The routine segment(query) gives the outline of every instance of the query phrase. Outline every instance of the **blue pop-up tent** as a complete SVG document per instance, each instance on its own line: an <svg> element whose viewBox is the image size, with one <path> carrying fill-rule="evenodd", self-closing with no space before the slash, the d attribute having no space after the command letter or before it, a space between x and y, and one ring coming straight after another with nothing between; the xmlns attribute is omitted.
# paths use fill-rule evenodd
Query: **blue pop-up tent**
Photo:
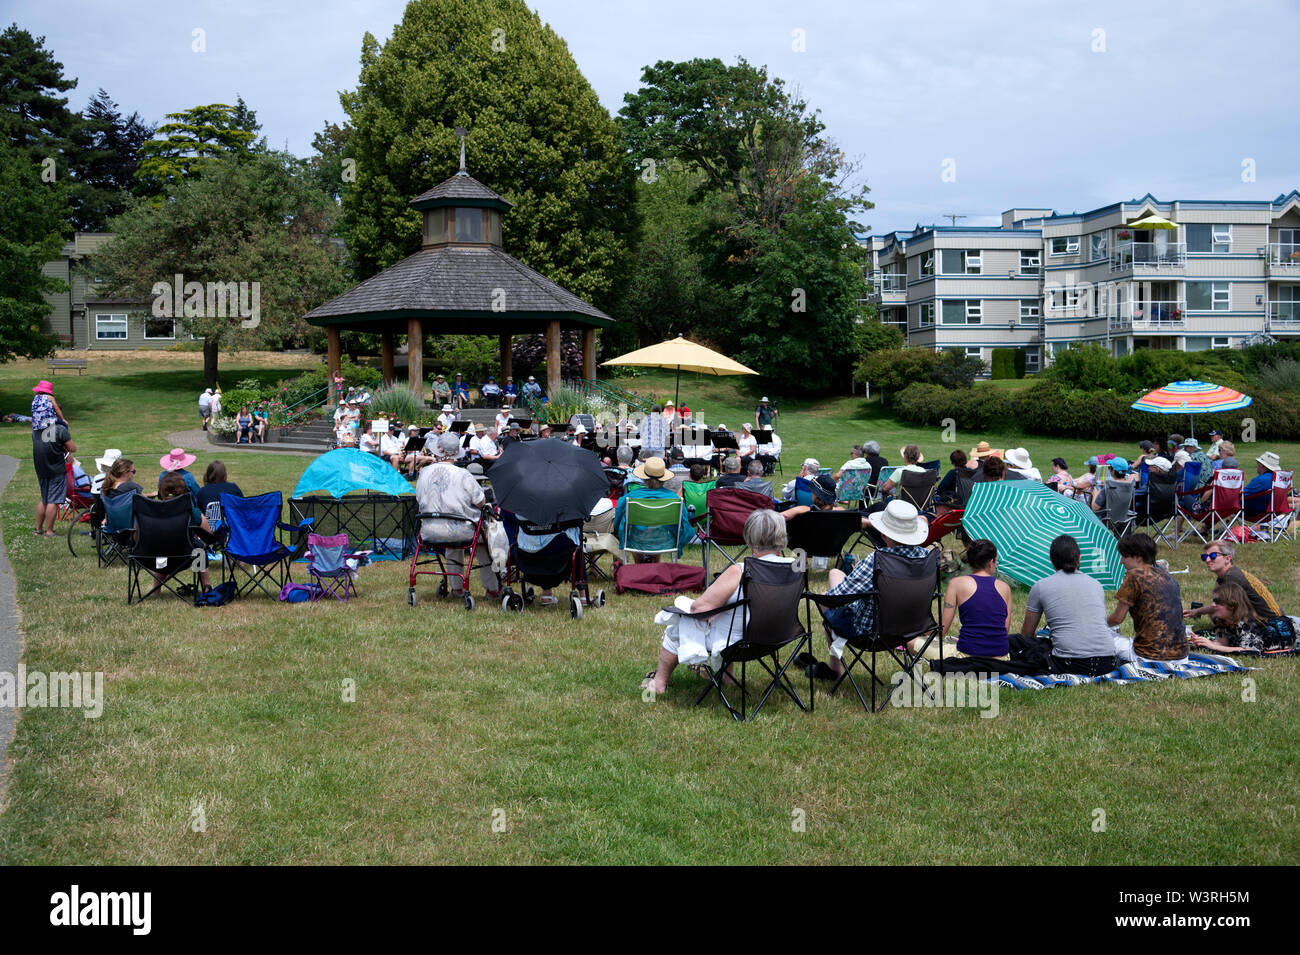
<svg viewBox="0 0 1300 955"><path fill-rule="evenodd" d="M316 492L323 492L336 499L354 491L398 495L415 493L408 481L382 457L353 448L341 448L322 454L304 471L293 493L294 499Z"/></svg>
<svg viewBox="0 0 1300 955"><path fill-rule="evenodd" d="M325 535L348 533L353 548L366 548L373 551L372 559L401 559L414 553L414 527L417 510L412 487L404 477L383 458L352 448L342 448L323 454L307 467L294 491L290 506L291 518L296 521L312 518L314 532Z"/></svg>

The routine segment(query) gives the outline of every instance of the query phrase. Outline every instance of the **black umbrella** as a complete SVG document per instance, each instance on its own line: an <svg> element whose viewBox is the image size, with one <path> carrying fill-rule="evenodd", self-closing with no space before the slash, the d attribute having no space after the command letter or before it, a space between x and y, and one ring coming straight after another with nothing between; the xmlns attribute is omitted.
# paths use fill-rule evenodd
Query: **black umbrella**
<svg viewBox="0 0 1300 955"><path fill-rule="evenodd" d="M609 493L609 481L595 453L556 439L540 439L531 441L510 443L489 472L496 499L503 508L534 524L553 524L586 520L599 498Z"/></svg>

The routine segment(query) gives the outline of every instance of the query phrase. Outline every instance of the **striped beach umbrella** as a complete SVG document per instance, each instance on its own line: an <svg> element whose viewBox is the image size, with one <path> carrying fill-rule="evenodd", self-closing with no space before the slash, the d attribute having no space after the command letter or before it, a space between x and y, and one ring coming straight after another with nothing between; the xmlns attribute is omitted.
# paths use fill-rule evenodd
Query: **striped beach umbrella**
<svg viewBox="0 0 1300 955"><path fill-rule="evenodd" d="M1252 398L1227 387L1200 381L1177 381L1148 393L1130 406L1135 410L1164 414L1189 414L1227 412L1245 408L1253 402ZM1194 437L1194 419L1192 429Z"/></svg>
<svg viewBox="0 0 1300 955"><path fill-rule="evenodd" d="M1081 550L1081 571L1096 579L1108 590L1118 589L1124 574L1114 536L1084 502L1063 496L1036 481L1003 481L975 483L962 518L962 526L969 539L991 539L998 547L998 572L1028 585L1053 574L1049 553L1051 541L1064 533L1074 537Z"/></svg>

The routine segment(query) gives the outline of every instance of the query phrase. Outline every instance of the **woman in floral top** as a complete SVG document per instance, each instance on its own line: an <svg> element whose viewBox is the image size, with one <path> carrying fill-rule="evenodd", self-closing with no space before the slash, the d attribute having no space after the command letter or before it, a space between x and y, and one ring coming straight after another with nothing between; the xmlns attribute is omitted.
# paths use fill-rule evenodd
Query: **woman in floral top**
<svg viewBox="0 0 1300 955"><path fill-rule="evenodd" d="M1238 584L1226 583L1218 586L1213 593L1211 615L1215 625L1212 638L1198 634L1191 638L1196 646L1225 653L1264 652L1289 649L1279 632L1265 623L1255 612L1246 591Z"/></svg>

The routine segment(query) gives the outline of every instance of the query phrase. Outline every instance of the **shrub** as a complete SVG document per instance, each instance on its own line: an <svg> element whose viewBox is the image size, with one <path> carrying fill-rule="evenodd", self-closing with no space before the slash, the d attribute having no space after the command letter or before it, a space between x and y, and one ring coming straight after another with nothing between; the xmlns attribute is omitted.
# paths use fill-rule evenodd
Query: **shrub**
<svg viewBox="0 0 1300 955"><path fill-rule="evenodd" d="M500 360L498 339L494 336L470 335L447 335L425 340L425 350L431 357L427 371L430 376L442 371L450 383L456 372L461 372L469 386L476 387L489 376L499 373Z"/></svg>
<svg viewBox="0 0 1300 955"><path fill-rule="evenodd" d="M860 361L871 353L882 350L897 350L903 348L905 340L901 331L895 325L887 325L878 320L869 320L856 325L854 350Z"/></svg>
<svg viewBox="0 0 1300 955"><path fill-rule="evenodd" d="M1010 393L986 387L951 389L927 382L916 382L899 392L892 407L899 418L910 423L928 426L941 426L946 418L954 421L959 429L984 430L1011 423L1014 413L1014 399Z"/></svg>
<svg viewBox="0 0 1300 955"><path fill-rule="evenodd" d="M1295 395L1300 393L1300 362L1290 358L1282 358L1272 364L1266 365L1258 371L1256 377L1261 387L1270 392Z"/></svg>
<svg viewBox="0 0 1300 955"><path fill-rule="evenodd" d="M1012 355L1018 349L1004 348L993 348L991 355L991 379L996 380L1011 379L1014 375L1014 369Z"/></svg>
<svg viewBox="0 0 1300 955"><path fill-rule="evenodd" d="M315 395L317 399L328 396L332 401L332 384L327 367L322 366L280 383L281 397L287 405L293 406ZM341 357L340 374L344 379L345 387L360 387L375 388L382 381L382 374L379 370L353 363L347 357ZM331 389L323 395L316 395L326 388Z"/></svg>
<svg viewBox="0 0 1300 955"><path fill-rule="evenodd" d="M374 392L368 414L370 418L381 418L396 419L408 424L424 418L432 417L425 405L413 394L405 383L396 383L388 387L379 389Z"/></svg>
<svg viewBox="0 0 1300 955"><path fill-rule="evenodd" d="M1069 388L1088 390L1103 390L1119 387L1120 377L1115 360L1099 345L1089 344L1082 346L1056 351L1052 364L1044 376Z"/></svg>
<svg viewBox="0 0 1300 955"><path fill-rule="evenodd" d="M890 397L914 383L929 381L934 368L940 356L932 350L923 348L904 348L900 349L883 349L872 353L860 362L854 375L857 381L870 384L882 395L882 402L887 402Z"/></svg>
<svg viewBox="0 0 1300 955"><path fill-rule="evenodd" d="M943 387L957 389L969 388L973 386L975 378L986 370L984 362L978 358L966 356L963 351L944 351L931 368L930 379Z"/></svg>

